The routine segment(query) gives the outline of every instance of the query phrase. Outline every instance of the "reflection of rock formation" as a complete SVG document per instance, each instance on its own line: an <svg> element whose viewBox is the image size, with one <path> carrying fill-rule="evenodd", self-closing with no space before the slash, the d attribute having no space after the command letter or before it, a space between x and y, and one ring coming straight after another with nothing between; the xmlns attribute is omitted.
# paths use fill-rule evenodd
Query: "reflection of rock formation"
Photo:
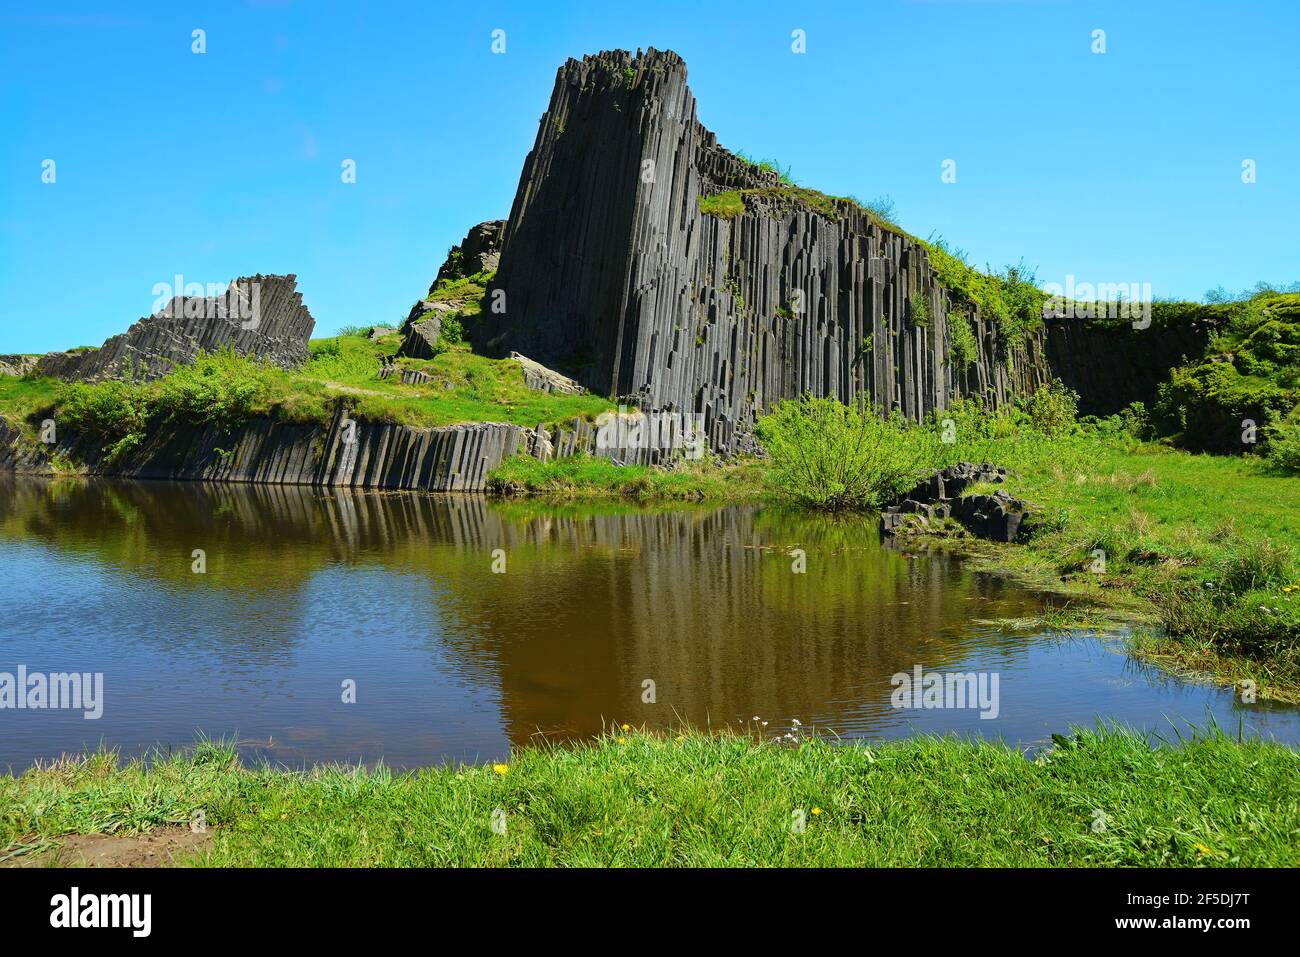
<svg viewBox="0 0 1300 957"><path fill-rule="evenodd" d="M197 589L189 569L190 549L205 547L210 570L201 587L230 593L276 624L272 629L241 620L222 623L231 636L216 654L248 659L250 634L261 636L260 655L287 654L307 617L307 599L319 574L339 565L396 573L352 579L366 593L340 596L350 607L381 610L393 602L409 603L412 576L429 582L429 617L404 615L401 639L422 641L468 680L498 690L503 724L512 742L522 745L537 731L585 736L607 719L668 726L680 718L719 725L758 714L768 719L887 708L888 676L919 663L933 669L958 661L969 649L971 618L1027 615L1038 607L1033 599L944 559L914 558L879 547L873 522L849 523L747 507L640 511L620 507L553 509L492 503L482 498L381 493L295 487L99 482L50 483L0 478L0 539L34 538L96 553L101 565ZM367 621L363 639L378 642L392 634ZM505 574L492 573L493 549L505 550ZM656 682L657 703L642 703L644 681ZM792 548L804 549L807 571L795 573ZM985 640L1016 654L1016 639Z"/></svg>

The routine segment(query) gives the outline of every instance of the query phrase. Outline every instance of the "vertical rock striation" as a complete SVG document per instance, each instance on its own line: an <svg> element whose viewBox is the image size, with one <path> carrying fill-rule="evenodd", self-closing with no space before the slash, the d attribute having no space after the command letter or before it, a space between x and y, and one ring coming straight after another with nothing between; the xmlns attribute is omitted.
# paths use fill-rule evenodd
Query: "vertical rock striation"
<svg viewBox="0 0 1300 957"><path fill-rule="evenodd" d="M286 369L305 362L314 321L296 288L296 275L268 276L259 275L234 280L220 297L189 297L178 295L159 311L134 323L126 332L110 338L98 349L47 354L37 362L36 373L68 380L95 381L130 374L141 380L166 375L174 366L193 362L199 352L230 348L240 354L265 360Z"/></svg>
<svg viewBox="0 0 1300 957"><path fill-rule="evenodd" d="M719 146L716 137L699 123L681 57L653 49L635 56L615 50L562 65L535 144L526 161L507 225L493 291L505 292L505 312L488 311L475 333L477 346L499 356L515 350L570 375L595 392L625 398L642 408L703 414L711 446L733 450L761 412L777 401L809 392L850 401L861 396L916 420L962 396L981 396L994 407L1049 378L1041 340L1032 337L1022 346L1009 348L993 325L938 284L923 244L874 220L855 204L781 187L776 174L755 167ZM955 307L968 316L979 343L979 357L965 368L950 359L946 315ZM745 189L744 210L730 219L701 212L700 198ZM922 326L912 321L922 301L933 320Z"/></svg>

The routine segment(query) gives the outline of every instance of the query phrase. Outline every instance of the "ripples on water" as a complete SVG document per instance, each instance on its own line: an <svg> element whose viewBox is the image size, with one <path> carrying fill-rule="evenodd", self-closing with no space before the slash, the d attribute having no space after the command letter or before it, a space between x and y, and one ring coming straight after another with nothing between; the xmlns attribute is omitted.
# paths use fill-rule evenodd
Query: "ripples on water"
<svg viewBox="0 0 1300 957"><path fill-rule="evenodd" d="M0 670L104 672L104 716L87 722L79 712L0 710L0 766L17 767L103 742L130 754L238 733L251 755L291 764L382 759L396 766L493 759L538 738L590 737L606 722L743 726L757 715L770 733L788 731L792 719L847 739L896 737L919 732L982 734L1031 748L1072 725L1112 720L1168 733L1213 719L1226 728L1300 741L1298 710L1240 705L1228 691L1182 682L1127 660L1117 642L1093 635L1054 640L999 621L1032 618L1044 599L945 557L914 556L881 546L871 519L837 520L751 506L646 510L622 506L552 507L427 494L188 484L24 480L0 477ZM891 707L891 676L919 664L929 671L991 672L999 676L999 717L983 721L976 710L901 710ZM805 550L807 571L796 575L790 549ZM341 702L344 680L356 681L357 703ZM206 574L191 571L195 549L206 554ZM496 549L504 550L505 574L491 572ZM647 680L655 682L656 703L643 703Z"/></svg>

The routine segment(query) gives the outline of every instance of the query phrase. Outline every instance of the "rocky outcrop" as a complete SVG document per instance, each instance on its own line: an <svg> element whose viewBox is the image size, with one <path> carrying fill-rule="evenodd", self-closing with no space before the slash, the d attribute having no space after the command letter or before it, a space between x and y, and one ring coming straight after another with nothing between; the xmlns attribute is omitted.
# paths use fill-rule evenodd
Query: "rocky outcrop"
<svg viewBox="0 0 1300 957"><path fill-rule="evenodd" d="M433 359L439 352L439 341L441 333L442 320L435 312L420 320L408 320L402 329L404 337L397 355L419 359Z"/></svg>
<svg viewBox="0 0 1300 957"><path fill-rule="evenodd" d="M575 395L588 392L580 383L518 353L513 352L507 357L520 365L526 386L531 389L552 394L566 394Z"/></svg>
<svg viewBox="0 0 1300 957"><path fill-rule="evenodd" d="M19 354L14 355L0 355L0 375L6 376L21 377L33 372L36 366L38 357Z"/></svg>
<svg viewBox="0 0 1300 957"><path fill-rule="evenodd" d="M961 396L980 396L994 407L1046 380L1047 368L1038 339L1010 348L979 312L960 305L937 281L924 245L874 220L856 204L782 187L776 176L731 154L699 123L683 60L671 52L650 51L636 56L617 50L563 64L535 143L525 163L503 241L500 265L489 296L504 292L506 311L486 313L474 332L477 346L499 356L515 350L571 376L596 393L620 396L642 408L702 413L712 447L729 451L773 402L810 392L849 401L860 395L915 420ZM976 361L965 367L951 360L947 315L954 308L970 319L980 347ZM701 212L700 198L746 189L740 214L730 218Z"/></svg>
<svg viewBox="0 0 1300 957"><path fill-rule="evenodd" d="M451 249L447 259L440 268L433 284L434 289L441 280L453 280L485 272L495 272L499 265L501 246L506 224L504 220L490 220L472 227L463 241Z"/></svg>
<svg viewBox="0 0 1300 957"><path fill-rule="evenodd" d="M111 443L63 431L56 446L38 445L0 417L0 472L47 475L55 473L55 459L84 474L133 478L448 491L485 491L488 473L516 454L524 454L542 460L585 454L605 457L621 464L663 464L674 456L672 450L622 441L628 430L615 428L619 419L633 421L640 413L610 414L612 425L602 433L601 425L578 418L562 426L529 428L507 423L481 423L425 428L354 419L341 407L328 427L257 417L234 429L164 425L154 430L142 444L114 458Z"/></svg>
<svg viewBox="0 0 1300 957"><path fill-rule="evenodd" d="M47 354L38 361L37 373L67 380L93 381L130 375L139 380L164 376L177 365L193 362L201 350L229 349L288 369L305 361L314 321L296 289L296 275L266 276L259 275L234 280L223 294L214 298L177 296L158 312L134 323L127 332L110 338L98 349Z"/></svg>
<svg viewBox="0 0 1300 957"><path fill-rule="evenodd" d="M11 472L31 474L49 474L53 472L53 465L50 458L48 446L34 443L27 440L19 429L4 418L0 418L0 473Z"/></svg>
<svg viewBox="0 0 1300 957"><path fill-rule="evenodd" d="M1031 515L1029 504L1002 490L989 494L962 495L967 488L978 483L1000 483L1006 480L1007 470L987 464L959 463L934 473L881 511L880 524L882 534L891 535L913 527L928 529L945 519L954 519L975 537L1002 542L1013 542L1019 537L1023 524Z"/></svg>
<svg viewBox="0 0 1300 957"><path fill-rule="evenodd" d="M426 429L353 419L341 409L328 427L257 418L236 429L168 427L157 429L142 445L113 460L104 444L70 434L49 452L83 465L88 474L153 479L455 491L483 491L488 473L517 452L548 459L554 450L545 432L504 423L478 423ZM53 472L50 453L26 440L15 428L0 418L0 471L47 475Z"/></svg>
<svg viewBox="0 0 1300 957"><path fill-rule="evenodd" d="M502 238L506 225L504 220L492 220L473 226L461 244L453 246L424 297L413 305L403 326L403 331L429 314L461 312L472 303L475 309L482 291L480 287L459 297L446 295L439 287L447 283L494 272L498 267Z"/></svg>

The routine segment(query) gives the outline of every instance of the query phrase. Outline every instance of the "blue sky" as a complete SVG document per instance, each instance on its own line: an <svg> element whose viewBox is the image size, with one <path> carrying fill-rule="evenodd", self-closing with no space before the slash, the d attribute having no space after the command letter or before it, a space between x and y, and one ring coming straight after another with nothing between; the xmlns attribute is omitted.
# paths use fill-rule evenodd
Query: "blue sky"
<svg viewBox="0 0 1300 957"><path fill-rule="evenodd" d="M672 48L686 59L701 118L727 147L780 160L802 184L833 193L893 197L901 225L920 236L943 235L983 266L1026 260L1047 281L1150 282L1155 295L1200 298L1207 289L1300 280L1299 4L1292 2L859 2L841 4L737 3L507 3L159 2L86 4L8 0L0 15L0 353L44 351L100 342L151 310L154 285L180 275L205 284L252 273L294 272L321 335L345 325L398 320L427 287L447 250L474 222L506 216L559 64L567 57L618 47ZM957 183L940 182L943 160L957 160ZM491 53L491 31L506 30L506 54ZM791 53L793 29L806 30L807 53ZM339 181L344 159L356 161L357 183ZM206 30L206 54L191 52L193 29ZM1245 159L1256 161L1257 183L1241 183ZM56 183L41 182L45 159L55 159ZM1096 28L1106 31L1106 53L1091 52Z"/></svg>

